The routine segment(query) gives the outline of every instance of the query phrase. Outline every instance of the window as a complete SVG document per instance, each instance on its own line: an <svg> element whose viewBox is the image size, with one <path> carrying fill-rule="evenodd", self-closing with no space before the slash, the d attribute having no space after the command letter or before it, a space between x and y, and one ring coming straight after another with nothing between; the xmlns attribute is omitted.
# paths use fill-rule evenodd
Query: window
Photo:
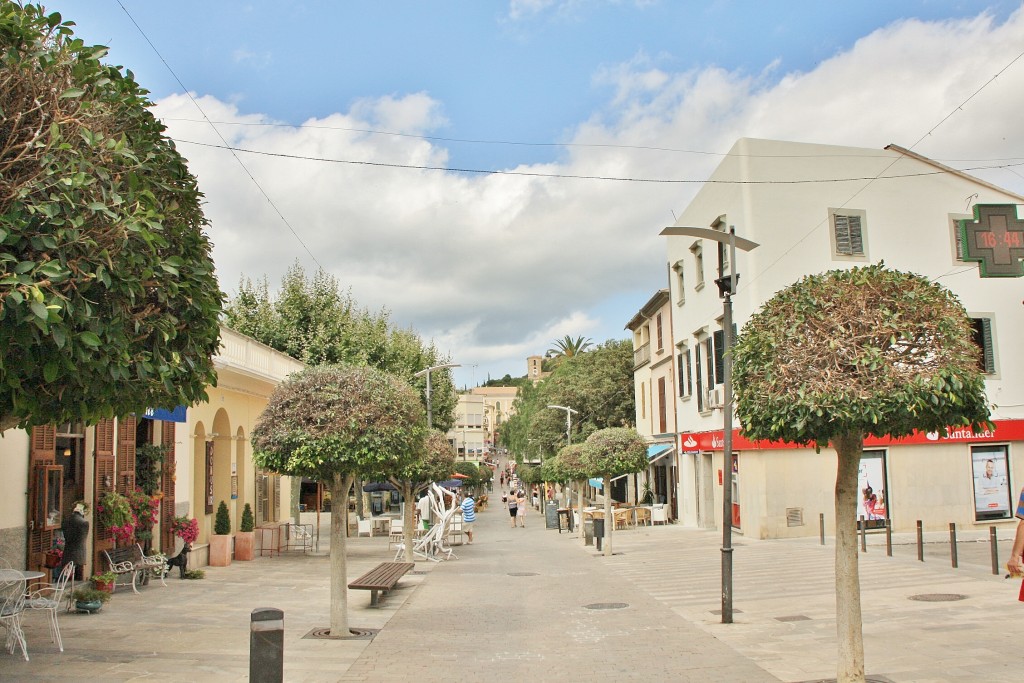
<svg viewBox="0 0 1024 683"><path fill-rule="evenodd" d="M657 343L656 348L659 352L663 351L663 337L662 314L658 313L656 316L656 341Z"/></svg>
<svg viewBox="0 0 1024 683"><path fill-rule="evenodd" d="M658 397L659 403L658 407L659 433L664 434L667 430L666 383L664 377L658 377Z"/></svg>
<svg viewBox="0 0 1024 683"><path fill-rule="evenodd" d="M691 350L684 344L679 346L679 351L677 357L679 398L689 398L692 394L692 381Z"/></svg>
<svg viewBox="0 0 1024 683"><path fill-rule="evenodd" d="M949 214L950 231L951 241L951 252L954 256L953 265L965 263L963 256L963 252L959 234L959 226L958 221L963 220L973 220L973 216L966 214Z"/></svg>
<svg viewBox="0 0 1024 683"><path fill-rule="evenodd" d="M672 266L672 270L676 273L678 289L678 296L676 300L677 305L683 305L685 302L685 270L684 263L681 259Z"/></svg>
<svg viewBox="0 0 1024 683"><path fill-rule="evenodd" d="M996 374L996 364L995 360L993 320L989 315L985 317L972 317L971 322L973 330L972 338L982 352L979 361L979 368L986 374Z"/></svg>
<svg viewBox="0 0 1024 683"><path fill-rule="evenodd" d="M708 401L708 392L713 389L716 383L715 369L714 344L713 338L705 332L701 332L695 349L696 385L699 412L704 412L712 409Z"/></svg>
<svg viewBox="0 0 1024 683"><path fill-rule="evenodd" d="M698 239L690 248L694 261L695 285L695 290L700 291L705 286L704 277L704 268L703 259L702 242Z"/></svg>
<svg viewBox="0 0 1024 683"><path fill-rule="evenodd" d="M698 411L703 413L706 409L705 404L705 399L702 369L701 346L699 341L694 350L695 354L695 360L694 365L696 372L696 390Z"/></svg>
<svg viewBox="0 0 1024 683"><path fill-rule="evenodd" d="M848 209L829 209L829 222L833 256L838 258L851 257L862 261L867 255L866 242L866 224L864 211Z"/></svg>

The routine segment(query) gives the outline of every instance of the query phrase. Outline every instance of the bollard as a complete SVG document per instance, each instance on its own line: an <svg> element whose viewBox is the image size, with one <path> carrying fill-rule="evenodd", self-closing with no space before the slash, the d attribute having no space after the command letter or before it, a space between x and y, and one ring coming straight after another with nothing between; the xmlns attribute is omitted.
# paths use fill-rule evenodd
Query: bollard
<svg viewBox="0 0 1024 683"><path fill-rule="evenodd" d="M605 519L593 519L593 530L596 548L599 552L603 550L604 527Z"/></svg>
<svg viewBox="0 0 1024 683"><path fill-rule="evenodd" d="M862 514L859 519L860 519L860 524L861 548L861 552L865 553L867 552L866 541L866 527L865 518Z"/></svg>
<svg viewBox="0 0 1024 683"><path fill-rule="evenodd" d="M887 556L892 558L892 537L891 520L887 519L885 522L886 534L886 540Z"/></svg>
<svg viewBox="0 0 1024 683"><path fill-rule="evenodd" d="M994 525L989 527L989 532L991 555L991 563L993 575L999 575L999 570L998 550L997 541L997 529Z"/></svg>
<svg viewBox="0 0 1024 683"><path fill-rule="evenodd" d="M958 562L956 538L956 532L955 523L949 523L950 533L950 547L952 568L958 568Z"/></svg>
<svg viewBox="0 0 1024 683"><path fill-rule="evenodd" d="M923 541L923 526L921 520L917 520L916 528L917 532L917 546L918 560L922 562L924 561Z"/></svg>
<svg viewBox="0 0 1024 683"><path fill-rule="evenodd" d="M257 608L251 612L250 637L250 654L249 679L250 683L283 683L283 611L275 608Z"/></svg>
<svg viewBox="0 0 1024 683"><path fill-rule="evenodd" d="M825 518L824 513L819 513L819 525L820 543L823 547L825 544Z"/></svg>

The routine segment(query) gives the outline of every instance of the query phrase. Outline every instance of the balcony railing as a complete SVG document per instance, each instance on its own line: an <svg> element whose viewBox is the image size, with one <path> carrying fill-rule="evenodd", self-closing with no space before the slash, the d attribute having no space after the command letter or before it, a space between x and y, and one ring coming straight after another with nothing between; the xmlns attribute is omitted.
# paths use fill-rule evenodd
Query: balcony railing
<svg viewBox="0 0 1024 683"><path fill-rule="evenodd" d="M650 343L648 342L639 347L634 350L634 368L640 367L640 366L650 362L651 354L650 347Z"/></svg>

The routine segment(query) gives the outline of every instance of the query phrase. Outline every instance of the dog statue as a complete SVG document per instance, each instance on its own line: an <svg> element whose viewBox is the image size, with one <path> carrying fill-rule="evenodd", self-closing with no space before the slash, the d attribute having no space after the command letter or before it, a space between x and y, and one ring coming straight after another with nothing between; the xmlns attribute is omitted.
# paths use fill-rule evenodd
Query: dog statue
<svg viewBox="0 0 1024 683"><path fill-rule="evenodd" d="M173 567L177 566L179 569L181 579L184 579L187 567L188 555L191 549L191 545L186 542L180 552L167 560L168 572Z"/></svg>

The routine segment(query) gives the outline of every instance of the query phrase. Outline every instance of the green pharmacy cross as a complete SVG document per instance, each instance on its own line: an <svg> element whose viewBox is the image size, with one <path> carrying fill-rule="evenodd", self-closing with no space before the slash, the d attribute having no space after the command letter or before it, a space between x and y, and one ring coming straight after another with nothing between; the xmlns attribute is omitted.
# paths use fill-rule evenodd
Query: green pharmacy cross
<svg viewBox="0 0 1024 683"><path fill-rule="evenodd" d="M964 260L980 262L981 277L1024 277L1024 265L1021 261L1024 257L1024 221L1018 218L1016 205L979 204L974 206L974 220L957 220L960 245Z"/></svg>

